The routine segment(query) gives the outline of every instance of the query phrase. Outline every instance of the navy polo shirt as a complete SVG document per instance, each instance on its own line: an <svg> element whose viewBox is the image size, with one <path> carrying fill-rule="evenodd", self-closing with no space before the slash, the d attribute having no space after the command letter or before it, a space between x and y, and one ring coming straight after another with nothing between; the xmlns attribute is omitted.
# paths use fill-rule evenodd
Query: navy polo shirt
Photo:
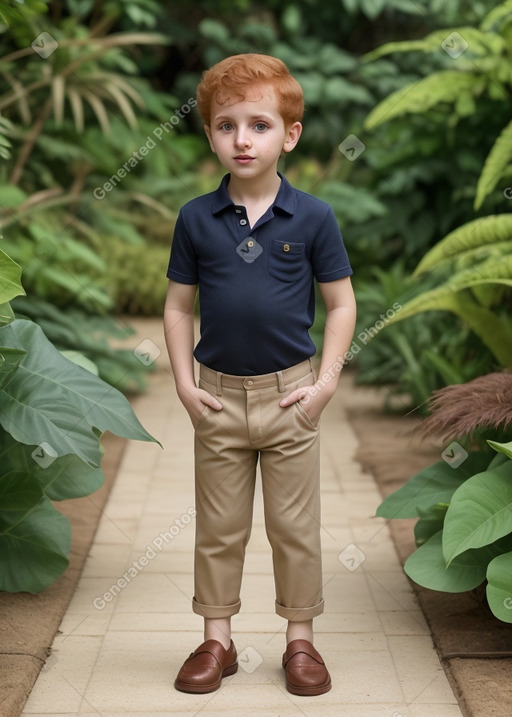
<svg viewBox="0 0 512 717"><path fill-rule="evenodd" d="M176 222L167 277L176 282L199 286L200 339L194 351L195 359L218 372L239 375L258 375L288 368L314 355L315 347L308 331L313 324L315 308L314 277L319 282L330 282L353 274L333 210L327 203L294 188L281 175L281 185L273 204L251 229L245 207L234 204L226 190L231 175L227 174L216 191L194 199L183 206Z"/></svg>

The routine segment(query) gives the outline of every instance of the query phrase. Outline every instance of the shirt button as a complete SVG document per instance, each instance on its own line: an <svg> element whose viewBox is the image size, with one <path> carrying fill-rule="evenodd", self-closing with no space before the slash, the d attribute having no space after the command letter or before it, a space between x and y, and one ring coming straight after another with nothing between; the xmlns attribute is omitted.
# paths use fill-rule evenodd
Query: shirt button
<svg viewBox="0 0 512 717"><path fill-rule="evenodd" d="M254 242L253 240L249 240L247 243L247 247L252 248L254 246Z"/></svg>
<svg viewBox="0 0 512 717"><path fill-rule="evenodd" d="M247 220L243 219L240 220L240 225L245 226L247 224Z"/></svg>
<svg viewBox="0 0 512 717"><path fill-rule="evenodd" d="M283 249L285 252L289 252L290 250L290 245L288 244L284 244Z"/></svg>

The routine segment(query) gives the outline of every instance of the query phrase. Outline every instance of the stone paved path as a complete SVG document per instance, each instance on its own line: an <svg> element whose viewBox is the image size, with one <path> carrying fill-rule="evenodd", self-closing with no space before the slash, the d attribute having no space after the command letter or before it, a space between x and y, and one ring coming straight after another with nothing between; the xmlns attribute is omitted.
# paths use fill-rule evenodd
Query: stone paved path
<svg viewBox="0 0 512 717"><path fill-rule="evenodd" d="M149 339L162 349L147 394L135 400L133 406L142 423L165 447L130 441L79 584L53 645L53 651L28 700L22 715L129 717L184 715L236 717L265 716L430 717L458 717L462 714L432 644L430 633L398 560L384 521L372 517L381 498L371 476L363 473L352 458L358 443L345 414L344 404L357 398L349 376L343 376L337 393L322 418L323 513L322 522L326 612L315 620L315 644L325 659L332 676L333 689L325 695L311 698L293 696L286 691L280 662L284 646L285 621L273 614L274 597L270 550L264 531L261 496L257 492L253 533L248 548L240 614L233 618L233 637L239 653L239 673L224 680L221 690L201 697L174 691L173 680L184 658L202 641L202 619L191 612L193 536L192 431L188 417L176 398L164 348L160 321L145 321L138 340Z"/></svg>

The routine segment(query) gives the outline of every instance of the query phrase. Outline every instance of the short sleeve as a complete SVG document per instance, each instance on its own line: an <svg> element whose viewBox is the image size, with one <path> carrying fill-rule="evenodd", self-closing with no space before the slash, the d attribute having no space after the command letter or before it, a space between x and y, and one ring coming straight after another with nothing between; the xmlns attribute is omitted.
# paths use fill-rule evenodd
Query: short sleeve
<svg viewBox="0 0 512 717"><path fill-rule="evenodd" d="M332 208L328 206L327 212L315 238L312 246L311 261L314 275L318 282L328 282L347 277L353 273L339 227Z"/></svg>
<svg viewBox="0 0 512 717"><path fill-rule="evenodd" d="M186 284L197 284L199 280L198 273L197 256L186 227L182 209L177 219L172 242L170 258L167 273L167 277L179 283Z"/></svg>

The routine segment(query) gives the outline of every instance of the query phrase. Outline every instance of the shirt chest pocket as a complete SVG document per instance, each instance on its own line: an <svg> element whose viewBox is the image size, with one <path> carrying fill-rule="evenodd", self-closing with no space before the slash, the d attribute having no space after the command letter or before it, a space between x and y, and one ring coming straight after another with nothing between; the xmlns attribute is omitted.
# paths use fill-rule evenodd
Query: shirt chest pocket
<svg viewBox="0 0 512 717"><path fill-rule="evenodd" d="M273 277L285 282L293 282L299 280L306 269L307 261L305 251L305 244L296 242L285 242L277 240L273 240L270 248L268 269L270 273Z"/></svg>

